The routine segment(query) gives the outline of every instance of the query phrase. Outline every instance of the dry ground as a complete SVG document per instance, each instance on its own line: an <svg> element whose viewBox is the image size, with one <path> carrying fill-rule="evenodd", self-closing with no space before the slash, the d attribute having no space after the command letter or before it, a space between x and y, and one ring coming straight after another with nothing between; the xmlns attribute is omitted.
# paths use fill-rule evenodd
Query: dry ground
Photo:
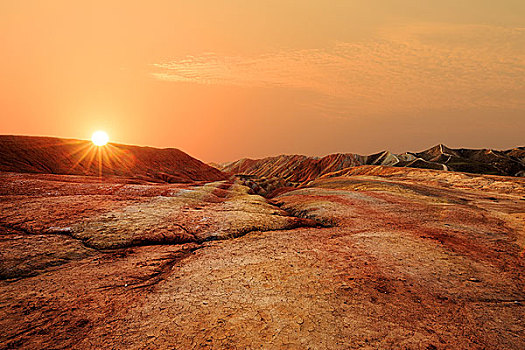
<svg viewBox="0 0 525 350"><path fill-rule="evenodd" d="M92 178L0 173L0 348L100 349L246 349L525 349L525 293L524 264L525 181L514 178L479 176L423 170L387 169L321 178L302 188L288 191L270 200L249 193L247 187L233 181L188 185L130 184L116 180L100 182Z"/></svg>

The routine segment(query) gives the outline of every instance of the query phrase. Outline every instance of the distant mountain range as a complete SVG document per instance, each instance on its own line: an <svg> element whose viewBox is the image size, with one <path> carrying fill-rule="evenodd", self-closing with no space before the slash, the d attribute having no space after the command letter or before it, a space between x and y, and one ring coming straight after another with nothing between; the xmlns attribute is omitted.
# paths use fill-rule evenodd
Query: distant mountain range
<svg viewBox="0 0 525 350"><path fill-rule="evenodd" d="M177 183L199 181L214 181L226 179L228 176L217 169L202 162L177 149L161 149L118 144L109 144L100 148L94 145L89 141L44 137L18 136L0 136L0 171L9 172L78 175L99 176L116 176L145 181Z"/></svg>
<svg viewBox="0 0 525 350"><path fill-rule="evenodd" d="M231 174L253 176L261 178L279 178L292 182L299 182L310 181L326 174L361 165L374 165L421 168L505 176L525 176L525 147L519 147L503 151L487 149L452 149L440 144L421 152L408 152L400 154L396 154L386 151L366 156L349 153L332 154L324 157L311 157L300 155L282 155L260 159L244 159L219 165L218 169Z"/></svg>

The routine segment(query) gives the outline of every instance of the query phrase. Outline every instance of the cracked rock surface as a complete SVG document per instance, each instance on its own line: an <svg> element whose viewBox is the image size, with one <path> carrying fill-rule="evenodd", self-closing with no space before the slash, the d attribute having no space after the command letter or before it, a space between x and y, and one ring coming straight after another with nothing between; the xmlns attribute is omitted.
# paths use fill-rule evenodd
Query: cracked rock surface
<svg viewBox="0 0 525 350"><path fill-rule="evenodd" d="M261 349L525 349L525 229L525 179L408 169L376 167L343 174L333 173L296 189L291 188L269 200L253 194L237 180L183 184L132 184L116 179L107 182L80 176L37 175L0 173L0 325L0 349L102 349Z"/></svg>

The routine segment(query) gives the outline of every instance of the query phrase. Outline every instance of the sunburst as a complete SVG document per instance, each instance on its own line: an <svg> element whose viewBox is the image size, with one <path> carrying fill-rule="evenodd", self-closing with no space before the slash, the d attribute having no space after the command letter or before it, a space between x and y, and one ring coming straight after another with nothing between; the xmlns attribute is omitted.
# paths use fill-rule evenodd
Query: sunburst
<svg viewBox="0 0 525 350"><path fill-rule="evenodd" d="M108 134L104 131L99 130L99 131L94 132L92 136L92 142L97 146L104 146L108 143L109 139L109 138Z"/></svg>
<svg viewBox="0 0 525 350"><path fill-rule="evenodd" d="M71 169L81 169L86 176L95 173L100 177L104 174L114 174L125 173L131 169L135 163L135 159L126 149L113 144L108 143L109 139L108 135L103 131L98 131L92 134L91 143L80 142L79 147L69 154L73 162Z"/></svg>

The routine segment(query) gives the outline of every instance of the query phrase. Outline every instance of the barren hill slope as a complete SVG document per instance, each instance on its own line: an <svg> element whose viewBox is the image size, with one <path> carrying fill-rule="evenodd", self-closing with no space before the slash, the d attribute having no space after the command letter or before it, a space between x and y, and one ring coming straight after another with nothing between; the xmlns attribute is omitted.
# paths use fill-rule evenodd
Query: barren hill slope
<svg viewBox="0 0 525 350"><path fill-rule="evenodd" d="M89 141L43 137L15 136L0 136L0 171L26 173L37 173L50 174L119 176L149 181L172 182L211 181L223 180L228 177L220 171L196 159L177 149L161 149L118 144L111 144L101 147L95 146Z"/></svg>
<svg viewBox="0 0 525 350"><path fill-rule="evenodd" d="M260 178L267 177L279 177L294 182L304 182L318 177L328 172L332 172L344 169L344 168L363 164L363 157L352 154L333 154L322 158L310 157L299 155L284 155L255 160L249 159L243 159L231 163L227 163L221 166L222 171L234 174L242 174L253 175Z"/></svg>

